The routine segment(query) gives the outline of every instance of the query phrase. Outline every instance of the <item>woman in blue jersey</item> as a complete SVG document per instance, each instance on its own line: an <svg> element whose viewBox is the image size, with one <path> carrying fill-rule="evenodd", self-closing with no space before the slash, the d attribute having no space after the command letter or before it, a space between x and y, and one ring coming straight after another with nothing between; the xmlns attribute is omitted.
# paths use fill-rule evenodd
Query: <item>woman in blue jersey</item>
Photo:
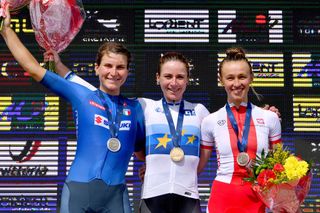
<svg viewBox="0 0 320 213"><path fill-rule="evenodd" d="M6 8L7 17L5 18L1 34L12 54L21 66L29 73L31 77L71 103L73 108L77 127L77 152L63 189L60 212L64 213L99 212L110 212L114 213L131 212L125 182L125 176L130 158L134 151L141 154L145 143L144 120L141 105L136 101L128 99L120 95L120 88L124 83L128 75L128 64L130 60L130 53L124 46L114 43L103 44L98 51L95 69L100 81L99 90L92 91L87 88L64 79L53 73L42 68L36 60L21 42L15 33L10 27L10 10Z"/></svg>

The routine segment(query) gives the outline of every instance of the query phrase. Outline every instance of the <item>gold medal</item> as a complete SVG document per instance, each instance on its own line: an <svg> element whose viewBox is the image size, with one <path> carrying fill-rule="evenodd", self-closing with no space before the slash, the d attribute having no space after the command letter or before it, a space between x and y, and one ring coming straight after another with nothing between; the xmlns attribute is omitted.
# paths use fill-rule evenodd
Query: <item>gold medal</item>
<svg viewBox="0 0 320 213"><path fill-rule="evenodd" d="M250 159L249 155L245 152L240 152L237 157L237 162L239 166L244 166L248 165L248 164L250 160Z"/></svg>
<svg viewBox="0 0 320 213"><path fill-rule="evenodd" d="M176 162L177 162L181 161L184 157L184 151L179 147L173 147L175 148L171 149L170 154L171 159Z"/></svg>
<svg viewBox="0 0 320 213"><path fill-rule="evenodd" d="M119 151L121 147L121 143L120 143L119 139L115 138L110 138L109 140L108 138L107 145L108 149L113 152L115 152Z"/></svg>

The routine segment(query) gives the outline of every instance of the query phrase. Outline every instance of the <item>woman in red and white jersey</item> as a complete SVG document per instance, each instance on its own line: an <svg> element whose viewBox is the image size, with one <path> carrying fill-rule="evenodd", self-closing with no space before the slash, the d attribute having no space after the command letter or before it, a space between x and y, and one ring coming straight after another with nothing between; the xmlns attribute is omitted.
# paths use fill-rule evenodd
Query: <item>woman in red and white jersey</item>
<svg viewBox="0 0 320 213"><path fill-rule="evenodd" d="M224 87L227 94L227 102L225 106L208 116L202 121L201 128L202 139L206 149L205 155L209 157L213 146L215 146L218 162L218 168L216 177L213 182L210 197L208 203L208 213L233 213L237 212L246 213L264 213L266 207L255 194L251 188L251 184L242 180L248 176L246 167L252 159L261 154L262 150L267 151L275 144L281 142L281 128L280 121L276 113L258 107L249 102L248 97L248 92L253 79L253 74L251 65L245 55L245 52L240 48L231 48L226 51L226 56L219 66L219 78L221 83Z"/></svg>

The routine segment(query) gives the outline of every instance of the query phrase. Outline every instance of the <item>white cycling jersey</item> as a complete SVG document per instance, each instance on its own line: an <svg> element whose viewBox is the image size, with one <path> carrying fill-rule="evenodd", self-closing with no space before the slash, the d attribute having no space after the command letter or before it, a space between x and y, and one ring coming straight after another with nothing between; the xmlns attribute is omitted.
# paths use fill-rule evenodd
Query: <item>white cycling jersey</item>
<svg viewBox="0 0 320 213"><path fill-rule="evenodd" d="M145 115L146 135L146 170L144 178L142 197L144 199L171 193L181 195L186 197L198 199L197 167L199 162L200 146L201 141L200 132L200 126L203 118L209 114L208 110L201 104L195 104L185 101L184 102L184 116L181 141L180 145L183 150L185 155L183 160L179 162L172 161L170 157L170 150L174 147L168 123L162 105L162 100L155 101L150 99L143 98L139 99ZM173 105L169 104L169 109L176 127L179 111L179 104Z"/></svg>

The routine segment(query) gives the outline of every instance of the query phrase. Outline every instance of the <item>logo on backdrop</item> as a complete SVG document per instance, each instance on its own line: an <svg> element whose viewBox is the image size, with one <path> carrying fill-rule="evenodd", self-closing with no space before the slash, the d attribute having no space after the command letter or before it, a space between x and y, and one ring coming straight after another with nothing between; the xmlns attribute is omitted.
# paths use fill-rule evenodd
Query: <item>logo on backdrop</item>
<svg viewBox="0 0 320 213"><path fill-rule="evenodd" d="M131 19L134 15L132 10L120 9L107 10L99 9L86 10L86 19L79 33L75 39L83 43L99 43L108 41L117 42L122 42L127 43L133 41L134 31L134 19Z"/></svg>
<svg viewBox="0 0 320 213"><path fill-rule="evenodd" d="M319 43L320 41L320 18L319 11L317 10L310 9L306 10L294 10L293 13L293 27L294 43L305 43L312 44Z"/></svg>
<svg viewBox="0 0 320 213"><path fill-rule="evenodd" d="M271 43L283 43L283 28L282 19L283 19L281 10L270 10L261 12L253 11L245 11L245 13L241 13L240 11L232 10L219 10L218 13L218 43L265 43L263 44Z"/></svg>
<svg viewBox="0 0 320 213"><path fill-rule="evenodd" d="M202 42L200 43L205 43L209 42L209 10L176 10L168 9L164 10L157 9L153 10L145 10L144 25L144 42L173 42L182 43L186 42L195 43Z"/></svg>

